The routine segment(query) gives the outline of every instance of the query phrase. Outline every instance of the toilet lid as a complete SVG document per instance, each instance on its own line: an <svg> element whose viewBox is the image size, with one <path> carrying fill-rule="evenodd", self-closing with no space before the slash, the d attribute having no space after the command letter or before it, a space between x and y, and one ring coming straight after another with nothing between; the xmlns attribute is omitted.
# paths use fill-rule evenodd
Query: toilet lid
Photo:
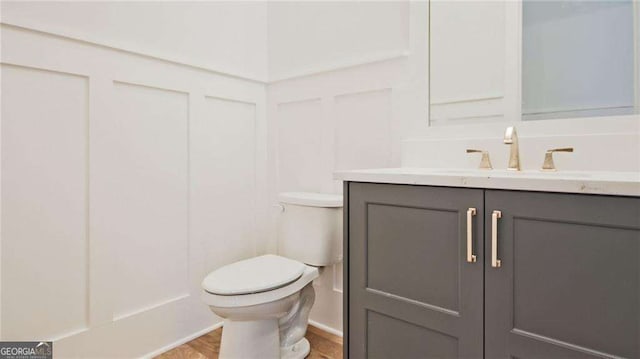
<svg viewBox="0 0 640 359"><path fill-rule="evenodd" d="M209 293L221 295L236 295L262 292L284 286L296 280L303 274L305 267L303 263L286 258L274 255L263 255L224 266L212 272L203 280L202 285L203 289Z"/></svg>

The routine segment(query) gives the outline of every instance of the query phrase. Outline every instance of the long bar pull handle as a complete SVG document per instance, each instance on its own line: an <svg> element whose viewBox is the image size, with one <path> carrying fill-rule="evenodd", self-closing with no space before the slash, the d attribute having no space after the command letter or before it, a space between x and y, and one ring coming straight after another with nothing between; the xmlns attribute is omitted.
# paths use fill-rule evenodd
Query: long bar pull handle
<svg viewBox="0 0 640 359"><path fill-rule="evenodd" d="M477 261L477 257L473 253L473 216L475 216L477 212L476 208L469 208L467 211L467 262L471 263L475 263Z"/></svg>
<svg viewBox="0 0 640 359"><path fill-rule="evenodd" d="M501 260L497 259L498 231L498 219L502 217L502 213L498 210L494 210L492 213L492 241L491 246L492 244L491 266L495 268L501 267Z"/></svg>

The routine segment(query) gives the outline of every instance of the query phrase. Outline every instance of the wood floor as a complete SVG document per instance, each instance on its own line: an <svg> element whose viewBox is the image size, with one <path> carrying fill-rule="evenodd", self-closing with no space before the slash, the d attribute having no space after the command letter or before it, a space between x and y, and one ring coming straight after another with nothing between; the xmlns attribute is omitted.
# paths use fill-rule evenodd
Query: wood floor
<svg viewBox="0 0 640 359"><path fill-rule="evenodd" d="M219 328L171 350L162 354L155 358L164 359L209 359L218 358L222 328ZM342 338L329 333L310 325L309 324L306 336L311 345L311 351L307 359L342 359Z"/></svg>

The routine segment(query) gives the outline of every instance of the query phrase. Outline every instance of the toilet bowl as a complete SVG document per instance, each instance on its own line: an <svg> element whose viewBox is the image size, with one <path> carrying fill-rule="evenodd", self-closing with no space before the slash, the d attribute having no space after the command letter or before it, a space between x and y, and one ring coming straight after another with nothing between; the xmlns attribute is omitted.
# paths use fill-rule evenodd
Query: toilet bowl
<svg viewBox="0 0 640 359"><path fill-rule="evenodd" d="M212 311L224 320L220 352L220 359L245 358L271 358L300 359L306 357L310 351L310 343L304 338L310 311L316 297L312 283L319 275L320 267L335 264L342 260L342 196L316 193L283 193L278 196L283 209L278 232L278 255L268 254L232 263L209 273L202 283L202 299Z"/></svg>
<svg viewBox="0 0 640 359"><path fill-rule="evenodd" d="M221 343L220 358L303 358L310 352L310 345L304 337L307 325L309 312L313 304L315 296L312 281L319 276L318 268L276 255L266 255L231 264L211 273L203 282L202 299L213 312L224 319Z"/></svg>

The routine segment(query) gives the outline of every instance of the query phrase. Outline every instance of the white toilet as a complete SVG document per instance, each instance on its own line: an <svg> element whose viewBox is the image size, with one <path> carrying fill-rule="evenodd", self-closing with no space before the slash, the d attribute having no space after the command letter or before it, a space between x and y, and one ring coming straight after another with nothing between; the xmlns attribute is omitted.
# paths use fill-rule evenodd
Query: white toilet
<svg viewBox="0 0 640 359"><path fill-rule="evenodd" d="M202 298L213 312L224 319L224 324L220 352L220 359L239 358L305 358L310 350L310 344L304 337L306 331L309 313L316 297L311 281L319 276L319 267L335 264L342 260L342 195L292 192L279 194L278 198L283 207L278 234L278 255L265 255L233 263L211 272L202 282Z"/></svg>

